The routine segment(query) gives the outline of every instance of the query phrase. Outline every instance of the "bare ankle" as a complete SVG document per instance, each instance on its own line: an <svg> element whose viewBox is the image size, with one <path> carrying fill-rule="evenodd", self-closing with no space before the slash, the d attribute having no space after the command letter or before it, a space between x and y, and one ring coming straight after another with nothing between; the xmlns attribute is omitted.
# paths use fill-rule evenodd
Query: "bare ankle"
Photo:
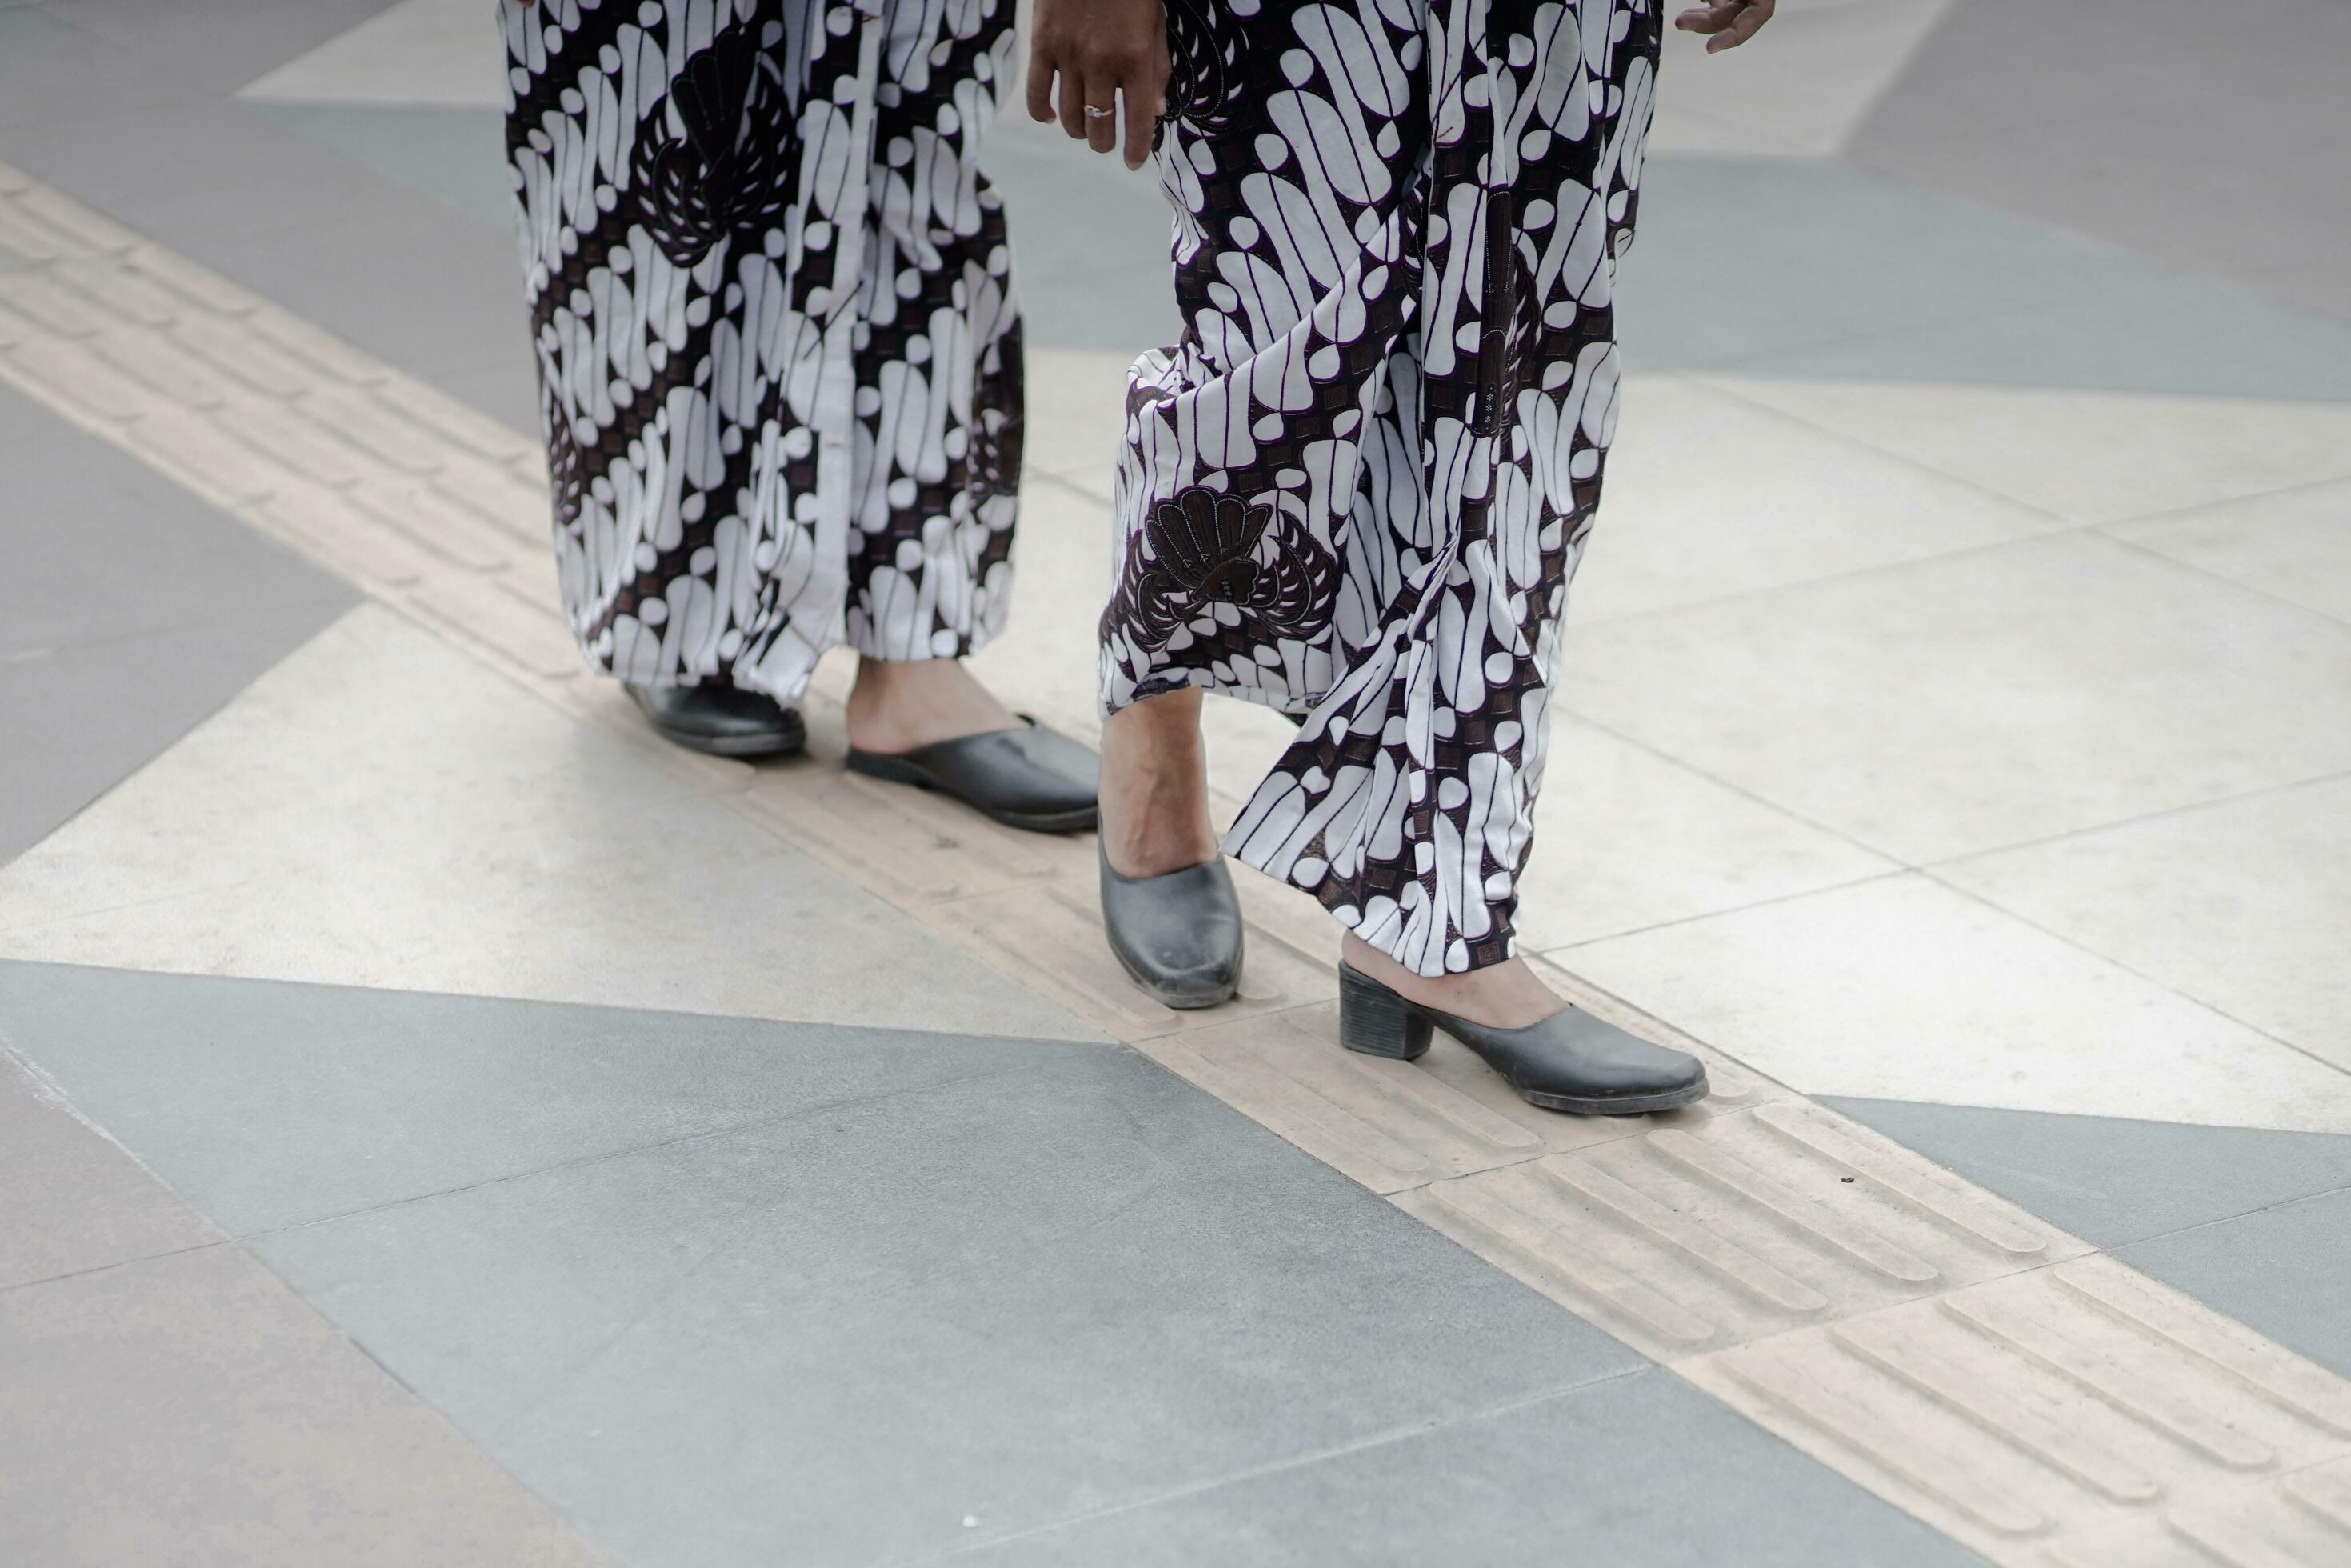
<svg viewBox="0 0 2351 1568"><path fill-rule="evenodd" d="M1120 711L1104 722L1101 789L1102 848L1114 871L1130 877L1157 875L1215 860L1219 850L1208 808L1205 744L1198 727L1200 694L1189 690L1147 699Z"/></svg>
<svg viewBox="0 0 2351 1568"><path fill-rule="evenodd" d="M1008 727L1019 722L957 660L890 661L862 657L844 707L851 744L860 749L884 753L902 752L941 741Z"/></svg>
<svg viewBox="0 0 2351 1568"><path fill-rule="evenodd" d="M1497 1028L1524 1028L1563 1009L1565 1005L1522 959L1515 958L1475 970L1436 977L1422 977L1349 931L1342 938L1342 958L1347 965L1415 1003Z"/></svg>

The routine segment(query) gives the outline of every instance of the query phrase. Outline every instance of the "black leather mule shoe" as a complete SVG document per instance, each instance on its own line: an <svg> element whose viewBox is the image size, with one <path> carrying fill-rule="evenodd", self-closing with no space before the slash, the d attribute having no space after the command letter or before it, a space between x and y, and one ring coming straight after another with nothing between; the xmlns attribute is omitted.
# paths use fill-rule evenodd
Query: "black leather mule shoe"
<svg viewBox="0 0 2351 1568"><path fill-rule="evenodd" d="M1433 1030L1441 1030L1486 1061L1524 1100L1545 1109L1589 1114L1635 1114L1666 1110L1693 1103L1709 1092L1704 1065L1690 1054L1648 1042L1572 1006L1527 1028L1512 1030L1488 1027L1420 1006L1343 963L1340 970L1342 1044L1358 1052L1411 1061L1426 1051Z"/></svg>
<svg viewBox="0 0 2351 1568"><path fill-rule="evenodd" d="M695 750L728 758L749 758L797 754L806 747L806 729L800 716L764 695L711 682L693 686L651 686L624 683L624 689L659 733L674 743Z"/></svg>
<svg viewBox="0 0 2351 1568"><path fill-rule="evenodd" d="M1024 716L1024 727L986 733L932 744L905 753L877 753L851 748L846 758L848 768L862 775L942 792L1010 827L1037 831L1072 831L1092 828L1097 822L1098 760L1081 745Z"/></svg>
<svg viewBox="0 0 2351 1568"><path fill-rule="evenodd" d="M1181 1009L1206 1008L1231 998L1237 991L1245 956L1242 917L1229 873L1221 859L1156 876L1129 878L1116 872L1099 849L1102 912L1113 955L1140 988L1167 1008Z"/></svg>

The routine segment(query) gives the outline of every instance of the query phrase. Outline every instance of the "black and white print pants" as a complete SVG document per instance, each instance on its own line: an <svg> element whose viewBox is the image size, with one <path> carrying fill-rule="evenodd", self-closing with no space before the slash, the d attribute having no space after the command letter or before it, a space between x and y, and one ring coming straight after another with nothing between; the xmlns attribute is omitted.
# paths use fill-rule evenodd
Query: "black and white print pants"
<svg viewBox="0 0 2351 1568"><path fill-rule="evenodd" d="M1424 976L1465 971L1510 957L1518 880L1529 854L1567 591L1596 506L1619 386L1611 308L1614 257L1630 240L1659 37L1658 0L1167 0L1173 75L1155 164L1176 211L1175 266L1183 340L1135 363L1116 497L1116 590L1102 622L1103 711L1188 685L1241 695L1301 716L1301 733L1244 808L1225 843L1232 855L1311 892L1364 939Z"/></svg>
<svg viewBox="0 0 2351 1568"><path fill-rule="evenodd" d="M722 680L794 703L823 649L844 641L862 654L895 660L961 656L1000 628L1006 612L1021 445L1021 343L1003 210L975 164L1013 49L1012 0L505 0L508 134L553 484L559 580L571 624L591 663L647 685Z"/></svg>

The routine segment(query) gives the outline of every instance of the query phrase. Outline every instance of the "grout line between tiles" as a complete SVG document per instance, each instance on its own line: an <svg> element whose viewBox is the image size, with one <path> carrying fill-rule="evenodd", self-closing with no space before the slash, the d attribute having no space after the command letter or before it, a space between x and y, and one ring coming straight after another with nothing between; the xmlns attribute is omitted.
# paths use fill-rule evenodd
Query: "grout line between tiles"
<svg viewBox="0 0 2351 1568"><path fill-rule="evenodd" d="M2074 937L2028 915L2009 908L1984 894L1940 876L1930 868L1920 868L1918 873L1949 891L2002 916L2016 921L2102 963L2106 964L2171 996L2175 996L2340 1075L2351 1076L2350 1069L2212 1002L2151 976L2119 958L2100 952Z"/></svg>
<svg viewBox="0 0 2351 1568"><path fill-rule="evenodd" d="M1449 1416L1385 1428L1343 1443L1212 1477L1155 1493L914 1556L895 1559L876 1568L920 1568L1023 1540L1030 1540L1098 1520L1142 1511L1270 1475L1280 1474L1527 1409L1620 1381L1653 1374L1657 1368L1639 1365Z"/></svg>
<svg viewBox="0 0 2351 1568"><path fill-rule="evenodd" d="M777 1128L830 1113L876 1105L935 1091L1019 1074L1050 1071L1050 1066L1035 1063L1017 1063L885 1091L814 1104L743 1122L702 1128L669 1138L594 1152L522 1169L482 1176L478 1179L323 1215L227 1233L229 1239L242 1244L358 1218L479 1190L745 1134Z"/></svg>
<svg viewBox="0 0 2351 1568"><path fill-rule="evenodd" d="M2207 1503L2270 1517L2293 1511L2279 1477L2314 1464L2351 1463L2351 1385L1849 1120L1792 1092L1551 965L1584 1006L1707 1056L1718 1092L1701 1106L1601 1126L1531 1109L1448 1040L1416 1065L1349 1056L1328 1040L1329 968L1284 939L1318 914L1254 887L1245 898L1259 937L1249 992L1209 1017L1178 1021L1141 1001L1101 950L1089 856L1068 842L1024 841L904 791L886 797L809 768L789 781L660 747L663 766L1030 988L1062 997L1100 1028L1938 1530L2006 1563L2043 1565L2116 1529L2156 1528ZM583 672L546 577L543 460L527 440L51 190L0 167L0 216L43 236L57 255L28 272L0 275L0 376L264 531L312 555L449 643L586 724L626 734ZM364 408L377 438L411 455L404 472L366 449L248 442L248 420L298 433L308 402ZM237 392L232 401L154 387L112 367L165 340ZM2134 1502L2083 1483L2116 1471L2125 1453L2156 1478ZM67 298L66 278L83 286L61 324L8 310L12 300ZM365 501L381 491L417 528L389 528ZM2048 1407L2079 1427L2049 1427Z"/></svg>

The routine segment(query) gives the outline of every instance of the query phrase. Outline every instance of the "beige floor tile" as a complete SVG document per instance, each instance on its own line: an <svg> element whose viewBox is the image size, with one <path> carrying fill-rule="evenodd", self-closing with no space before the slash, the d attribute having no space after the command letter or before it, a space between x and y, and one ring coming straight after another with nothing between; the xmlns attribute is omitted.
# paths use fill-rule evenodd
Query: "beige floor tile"
<svg viewBox="0 0 2351 1568"><path fill-rule="evenodd" d="M1092 1040L1090 1029L808 858L722 800L664 769L638 748L535 698L386 609L366 605L347 617L91 810L0 873L0 954L59 961L989 1034ZM932 982L913 989L893 982L912 963Z"/></svg>
<svg viewBox="0 0 2351 1568"><path fill-rule="evenodd" d="M1834 1113L1791 1098L1698 1118L1654 1117L1671 1124L1416 1188L1397 1197L1399 1205L1656 1358L1671 1363L2081 1255L2088 1246Z"/></svg>
<svg viewBox="0 0 2351 1568"><path fill-rule="evenodd" d="M12 1053L0 1049L0 1190L8 1196L0 1207L0 1289L210 1244L221 1239L213 1227L141 1166L127 1151L75 1113L64 1099Z"/></svg>
<svg viewBox="0 0 2351 1568"><path fill-rule="evenodd" d="M1571 953L1573 972L1799 1092L2280 1129L2351 1132L2351 1077L1924 875L1910 874L1591 945Z"/></svg>
<svg viewBox="0 0 2351 1568"><path fill-rule="evenodd" d="M1650 1023L1625 1020L1706 1058L1711 1090L1708 1098L1684 1110L1627 1117L1567 1116L1541 1110L1519 1098L1495 1072L1467 1049L1441 1034L1417 1061L1405 1062L1349 1052L1338 1044L1336 1002L1327 1001L1264 1017L1225 1018L1183 1033L1138 1042L1144 1053L1372 1189L1388 1193L1671 1127L1688 1128L1786 1095L1787 1091Z"/></svg>
<svg viewBox="0 0 2351 1568"><path fill-rule="evenodd" d="M1588 628L1569 623L1565 705L1570 710L1782 808L1916 864L2351 769L2351 635L2342 624L2090 533L2069 533Z"/></svg>
<svg viewBox="0 0 2351 1568"><path fill-rule="evenodd" d="M2321 485L2220 504L2179 514L2114 526L2105 530L2116 537L2340 620L2351 621L2351 482Z"/></svg>
<svg viewBox="0 0 2351 1568"><path fill-rule="evenodd" d="M2311 1568L2341 1560L2341 1458L2351 1424L2351 1385L2106 1257L2077 1259L1827 1326L1802 1330L1684 1364L1685 1375L1802 1448L1998 1562L2074 1568L2231 1565Z"/></svg>
<svg viewBox="0 0 2351 1568"><path fill-rule="evenodd" d="M1618 440L1610 455L1604 504L1572 592L1571 620L1588 622L2022 538L2069 526L2064 520L1681 376L1633 377Z"/></svg>
<svg viewBox="0 0 2351 1568"><path fill-rule="evenodd" d="M2351 476L2351 405L2286 400L2198 397L2099 391L1709 375L1698 378L1720 389L2052 513L2085 522L2111 522Z"/></svg>
<svg viewBox="0 0 2351 1568"><path fill-rule="evenodd" d="M2351 1070L2351 779L2337 779L2247 798L1935 867L1934 874L2153 979Z"/></svg>
<svg viewBox="0 0 2351 1568"><path fill-rule="evenodd" d="M306 1568L362 1563L420 1568L442 1564L581 1565L601 1562L559 1518L238 1248L224 1244L0 1293L0 1343L8 1346L0 1430L0 1537L13 1563L133 1568L166 1563L189 1568Z"/></svg>

